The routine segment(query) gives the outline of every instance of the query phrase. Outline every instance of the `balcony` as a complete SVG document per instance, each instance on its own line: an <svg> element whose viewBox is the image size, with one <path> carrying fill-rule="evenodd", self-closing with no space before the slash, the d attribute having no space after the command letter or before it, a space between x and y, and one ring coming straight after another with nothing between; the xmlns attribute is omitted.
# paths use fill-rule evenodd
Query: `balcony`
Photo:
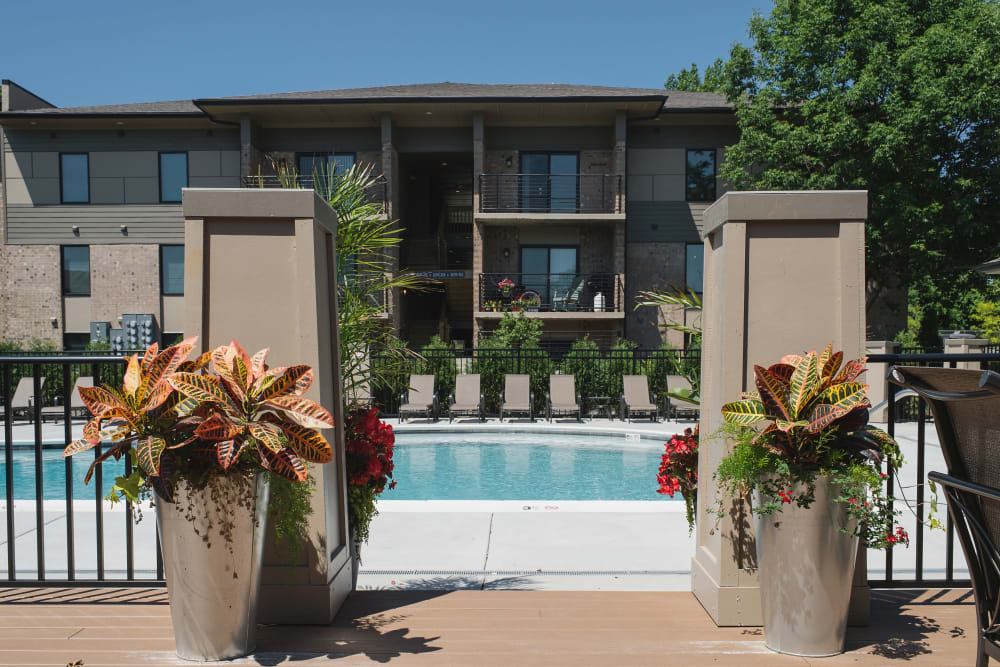
<svg viewBox="0 0 1000 667"><path fill-rule="evenodd" d="M524 312L529 315L549 319L574 318L618 319L624 318L624 292L621 278L614 273L573 274L564 273L542 274L481 273L479 277L479 311L476 316L484 319L501 318L504 312ZM511 283L509 288L504 287L505 281Z"/></svg>
<svg viewBox="0 0 1000 667"><path fill-rule="evenodd" d="M298 175L293 177L283 178L276 175L253 175L242 179L242 188L297 188L322 190L323 183L313 176ZM387 214L387 206L389 199L388 181L380 180L369 187L366 194L371 203L378 204L383 215Z"/></svg>
<svg viewBox="0 0 1000 667"><path fill-rule="evenodd" d="M619 174L479 174L480 194L479 213L496 214L525 214L568 215L591 214L603 215L624 213L622 178Z"/></svg>

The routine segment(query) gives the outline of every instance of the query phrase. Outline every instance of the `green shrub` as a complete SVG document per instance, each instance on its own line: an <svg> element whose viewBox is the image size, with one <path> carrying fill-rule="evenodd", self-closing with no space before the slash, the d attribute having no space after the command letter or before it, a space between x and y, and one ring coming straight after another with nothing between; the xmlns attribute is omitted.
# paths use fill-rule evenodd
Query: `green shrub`
<svg viewBox="0 0 1000 667"><path fill-rule="evenodd" d="M454 347L442 341L439 336L435 335L428 344L421 348L420 353L423 358L419 362L419 374L432 374L435 378L435 389L441 406L448 406L450 395L454 392L457 369L456 364L456 352Z"/></svg>

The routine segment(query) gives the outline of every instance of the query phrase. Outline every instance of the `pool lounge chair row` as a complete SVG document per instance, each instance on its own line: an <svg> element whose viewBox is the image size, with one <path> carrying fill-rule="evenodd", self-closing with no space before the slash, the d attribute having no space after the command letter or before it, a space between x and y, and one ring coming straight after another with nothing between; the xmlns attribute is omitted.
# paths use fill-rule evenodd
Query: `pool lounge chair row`
<svg viewBox="0 0 1000 667"><path fill-rule="evenodd" d="M34 406L34 377L21 377L11 398L10 407L13 419L23 418L33 422L35 413ZM78 390L79 387L93 387L93 378L89 376L80 376L76 380L70 396L70 408L71 416L80 415L85 415L86 411ZM65 406L42 406L41 411L42 422L48 418L59 419L65 416ZM6 407L0 399L0 421L6 420ZM42 376L39 380L39 388L44 386L46 378Z"/></svg>
<svg viewBox="0 0 1000 667"><path fill-rule="evenodd" d="M619 417L630 422L633 416L646 416L652 421L658 421L662 417L676 417L683 413L698 417L698 405L681 402L664 395L662 413L656 394L649 393L647 376L626 374L623 378L623 391L620 397ZM416 415L435 420L441 414L433 375L411 375L410 389L400 396L399 420L404 421L409 416ZM449 423L457 416L476 416L483 422L485 398L481 391L480 374L464 374L456 377L456 388L449 398L448 411ZM550 375L550 390L546 396L546 417L550 422L554 416L576 416L577 420L582 420L582 399L575 389L575 377L571 375ZM500 399L499 421L513 415L525 415L534 420L534 395L530 387L530 376L526 374L506 374L504 384L504 390ZM668 376L668 386L672 391L692 389L690 383L682 376Z"/></svg>

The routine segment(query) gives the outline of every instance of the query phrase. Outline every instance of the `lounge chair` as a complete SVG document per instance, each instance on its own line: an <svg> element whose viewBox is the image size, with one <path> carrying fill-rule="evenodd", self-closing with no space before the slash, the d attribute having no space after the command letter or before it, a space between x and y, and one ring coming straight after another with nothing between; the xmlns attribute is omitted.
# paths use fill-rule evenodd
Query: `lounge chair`
<svg viewBox="0 0 1000 667"><path fill-rule="evenodd" d="M947 500L947 506L967 562L975 596L978 636L976 665L986 666L990 658L1000 660L1000 558L1000 460L996 453L1000 445L1000 374L990 371L941 368L895 367L890 372L890 381L917 392L930 406L948 473L932 472L927 477L942 487Z"/></svg>
<svg viewBox="0 0 1000 667"><path fill-rule="evenodd" d="M553 414L576 414L578 422L582 420L580 395L575 390L575 375L550 375L550 390L547 395L547 418L551 422Z"/></svg>
<svg viewBox="0 0 1000 667"><path fill-rule="evenodd" d="M664 401L665 405L664 410L665 417L669 419L676 419L680 413L691 413L696 419L700 413L700 406L696 404L690 403L674 398L673 399L668 393L664 395ZM691 382L683 376L677 375L667 375L667 391L692 390Z"/></svg>
<svg viewBox="0 0 1000 667"><path fill-rule="evenodd" d="M24 413L29 421L34 421L34 408L33 410L34 394L33 377L21 377L15 389L10 403L12 418L16 418L19 413ZM39 388L43 387L46 379L46 377L40 378ZM0 407L7 409L5 405Z"/></svg>
<svg viewBox="0 0 1000 667"><path fill-rule="evenodd" d="M411 375L410 380L410 390L402 394L400 399L401 403L399 410L400 421L404 421L407 414L419 414L424 416L428 419L437 419L438 409L438 400L435 390L434 375Z"/></svg>
<svg viewBox="0 0 1000 667"><path fill-rule="evenodd" d="M480 374L464 374L456 376L456 385L455 392L451 395L449 409L449 424L457 415L477 415L481 423L484 419L483 410L484 397L480 390Z"/></svg>
<svg viewBox="0 0 1000 667"><path fill-rule="evenodd" d="M648 415L651 421L659 421L659 409L657 403L657 397L655 393L651 394L648 387L648 378L643 375L623 375L623 392L621 396L621 409L620 414L623 420L630 421L635 413Z"/></svg>
<svg viewBox="0 0 1000 667"><path fill-rule="evenodd" d="M554 311L575 311L579 309L579 302L584 287L585 281L584 276L575 276L565 291L553 286L553 294L552 301Z"/></svg>
<svg viewBox="0 0 1000 667"><path fill-rule="evenodd" d="M72 416L86 413L86 407L83 402L78 390L81 387L93 387L93 376L81 376L76 379L70 397L70 415ZM42 408L42 421L50 417L57 421L65 415L65 410L63 406L50 406Z"/></svg>
<svg viewBox="0 0 1000 667"><path fill-rule="evenodd" d="M534 396L530 389L530 376L526 374L506 374L505 379L505 388L501 397L500 412L500 421L502 422L505 416L514 413L527 414L530 420L534 421L533 412Z"/></svg>

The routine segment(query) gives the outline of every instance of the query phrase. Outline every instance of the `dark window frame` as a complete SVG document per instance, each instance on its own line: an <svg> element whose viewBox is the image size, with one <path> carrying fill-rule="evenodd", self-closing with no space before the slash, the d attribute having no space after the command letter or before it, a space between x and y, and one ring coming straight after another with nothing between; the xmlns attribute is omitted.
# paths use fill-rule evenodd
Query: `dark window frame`
<svg viewBox="0 0 1000 667"><path fill-rule="evenodd" d="M531 150L527 151L519 151L518 156L518 173L521 177L533 175L524 173L524 157L534 155L545 155L548 159L547 176L551 177L551 159L553 155L573 155L576 159L577 170L575 174L576 178L575 189L575 202L574 209L577 213L580 207L582 186L580 177L581 173L580 151L552 150ZM521 211L525 209L523 198L523 183L518 188L519 208ZM550 189L548 196L548 205L545 212L552 212L552 193Z"/></svg>
<svg viewBox="0 0 1000 667"><path fill-rule="evenodd" d="M580 250L581 246L578 244L555 244L535 243L533 244L520 244L518 247L518 273L524 276L523 265L523 256L521 250L526 249L574 249L576 252L575 275L580 275ZM550 255L549 264L551 269L551 257Z"/></svg>
<svg viewBox="0 0 1000 667"><path fill-rule="evenodd" d="M89 152L75 151L59 152L59 178L60 204L90 204L91 199L90 184L90 169ZM64 185L63 160L63 156L69 156L83 155L87 157L87 170L86 185L87 197L85 201L65 201L63 183Z"/></svg>
<svg viewBox="0 0 1000 667"><path fill-rule="evenodd" d="M159 254L160 292L161 296L184 296L183 280L180 292L168 292L165 288L166 282L165 284L163 253L163 249L167 247L180 247L183 251L184 245L182 244L159 244Z"/></svg>
<svg viewBox="0 0 1000 667"><path fill-rule="evenodd" d="M314 152L306 151L302 151L294 153L295 166L296 172L300 178L305 177L312 178L312 174L303 174L300 167L300 159L303 157L308 157L315 160L318 157L345 157L350 156L352 160L352 167L357 164L357 156L356 152L341 152L319 151Z"/></svg>
<svg viewBox="0 0 1000 667"><path fill-rule="evenodd" d="M61 296L73 298L80 297L90 297L92 293L91 277L90 275L92 267L90 253L90 246L86 244L73 244L69 245L60 245L60 260ZM79 247L87 248L87 272L88 276L86 293L70 293L67 291L65 251L66 248L81 248Z"/></svg>
<svg viewBox="0 0 1000 667"><path fill-rule="evenodd" d="M63 332L62 346L64 351L83 351L87 350L91 341L89 332ZM85 336L87 341L81 346L73 346L67 345L68 337L75 337L81 342Z"/></svg>
<svg viewBox="0 0 1000 667"><path fill-rule="evenodd" d="M159 151L157 160L158 172L158 194L160 203L173 204L182 203L182 197L175 200L165 200L163 197L163 180L162 155L179 155L183 154L185 157L185 183L183 187L190 187L190 163L188 151Z"/></svg>
<svg viewBox="0 0 1000 667"><path fill-rule="evenodd" d="M693 287L687 283L688 271L688 262L689 258L688 253L688 248L692 246L698 246L702 247L703 258L704 260L704 249L706 244L704 242L696 243L689 242L685 244L685 252L684 275L685 289L690 289ZM702 284L700 290L694 290L696 294L703 294L704 290L704 275L702 275Z"/></svg>
<svg viewBox="0 0 1000 667"><path fill-rule="evenodd" d="M698 203L713 202L718 199L718 148L685 148L685 181L684 185L685 201ZM711 152L713 155L713 190L711 199L691 198L689 191L689 161L688 156L690 152Z"/></svg>

